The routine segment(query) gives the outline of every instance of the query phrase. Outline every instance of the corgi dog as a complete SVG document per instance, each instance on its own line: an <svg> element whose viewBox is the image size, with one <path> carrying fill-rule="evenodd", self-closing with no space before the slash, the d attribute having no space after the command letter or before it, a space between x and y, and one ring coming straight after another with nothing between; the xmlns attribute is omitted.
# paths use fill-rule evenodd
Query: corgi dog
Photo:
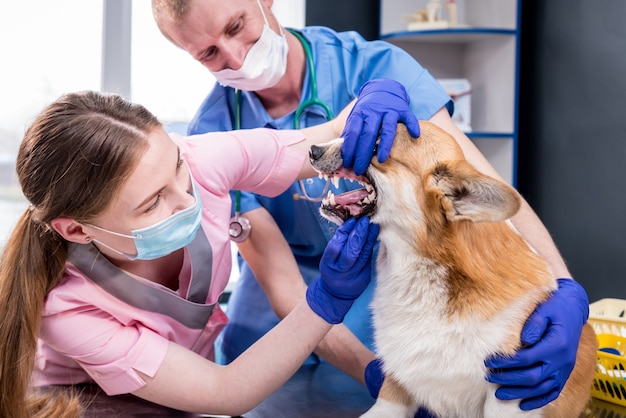
<svg viewBox="0 0 626 418"><path fill-rule="evenodd" d="M590 397L596 362L597 339L591 325L585 325L578 348L576 365L558 398L544 407L529 411L519 410L519 401L501 401L494 396L497 385L487 382L485 360L494 354L513 355L521 346L520 335L525 322L539 304L549 298L557 283L546 261L529 246L508 220L520 209L521 198L510 185L481 173L466 160L460 147L453 137L432 123L420 121L421 133L418 139L412 138L400 123L389 158L382 164L374 157L365 174L359 177L344 168L341 156L342 138L311 148L309 157L314 168L324 177L344 177L358 180L365 188L336 196L329 194L319 209L323 216L339 224L351 217L370 216L371 221L380 225L380 246L377 262L377 285L372 303L376 346L386 376L377 401L362 417L412 418L419 407L424 406L438 418L575 418L583 414Z"/></svg>

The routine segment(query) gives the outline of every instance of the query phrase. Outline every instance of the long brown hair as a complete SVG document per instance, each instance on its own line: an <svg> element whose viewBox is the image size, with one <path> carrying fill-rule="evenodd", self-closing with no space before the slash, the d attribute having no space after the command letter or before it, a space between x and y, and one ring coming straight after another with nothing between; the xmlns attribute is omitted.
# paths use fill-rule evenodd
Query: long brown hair
<svg viewBox="0 0 626 418"><path fill-rule="evenodd" d="M18 177L23 193L30 205L19 220L6 245L0 263L0 418L63 417L77 417L80 412L80 403L73 395L51 396L29 392L29 385L33 369L42 309L46 294L58 284L64 270L67 254L67 242L50 227L50 222L57 217L66 217L87 223L106 209L147 147L146 136L159 125L159 120L142 106L130 103L119 96L90 92L65 94L44 109L27 130L19 149L16 165Z"/></svg>

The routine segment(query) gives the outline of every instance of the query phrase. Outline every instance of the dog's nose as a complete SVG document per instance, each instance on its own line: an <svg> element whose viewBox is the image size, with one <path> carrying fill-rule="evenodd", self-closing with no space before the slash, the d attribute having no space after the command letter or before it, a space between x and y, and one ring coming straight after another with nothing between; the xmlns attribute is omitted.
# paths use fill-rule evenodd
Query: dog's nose
<svg viewBox="0 0 626 418"><path fill-rule="evenodd" d="M319 159L323 156L325 148L314 145L312 145L310 149L309 156L309 157L311 161L315 161Z"/></svg>

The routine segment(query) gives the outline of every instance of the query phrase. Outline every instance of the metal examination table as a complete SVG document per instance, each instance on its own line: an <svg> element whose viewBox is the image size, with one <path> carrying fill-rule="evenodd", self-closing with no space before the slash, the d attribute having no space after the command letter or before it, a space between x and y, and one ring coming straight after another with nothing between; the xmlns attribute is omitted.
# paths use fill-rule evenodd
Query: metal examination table
<svg viewBox="0 0 626 418"><path fill-rule="evenodd" d="M267 399L253 410L243 415L244 418L349 418L358 417L370 407L374 401L370 396L367 389L350 377L324 362L319 365L305 365L286 383ZM174 418L209 418L213 415L192 414L166 408L140 399L131 395L125 395L109 397L95 385L76 386L87 406L83 418L147 418L169 417ZM626 418L626 408L613 404L594 399L585 418Z"/></svg>

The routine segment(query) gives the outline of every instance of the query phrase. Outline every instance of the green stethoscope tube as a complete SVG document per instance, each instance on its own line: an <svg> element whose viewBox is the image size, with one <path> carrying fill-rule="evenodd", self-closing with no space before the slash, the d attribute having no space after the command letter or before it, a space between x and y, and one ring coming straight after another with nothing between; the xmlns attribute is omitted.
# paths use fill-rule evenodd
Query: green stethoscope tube
<svg viewBox="0 0 626 418"><path fill-rule="evenodd" d="M328 104L318 98L317 93L317 83L316 70L313 62L312 53L309 44L300 33L292 30L289 30L301 43L305 52L306 59L310 74L311 86L310 98L299 105L294 114L294 129L299 129L299 124L300 118L304 110L309 106L318 105L322 107L326 113L327 120L331 120L333 117L333 113Z"/></svg>

